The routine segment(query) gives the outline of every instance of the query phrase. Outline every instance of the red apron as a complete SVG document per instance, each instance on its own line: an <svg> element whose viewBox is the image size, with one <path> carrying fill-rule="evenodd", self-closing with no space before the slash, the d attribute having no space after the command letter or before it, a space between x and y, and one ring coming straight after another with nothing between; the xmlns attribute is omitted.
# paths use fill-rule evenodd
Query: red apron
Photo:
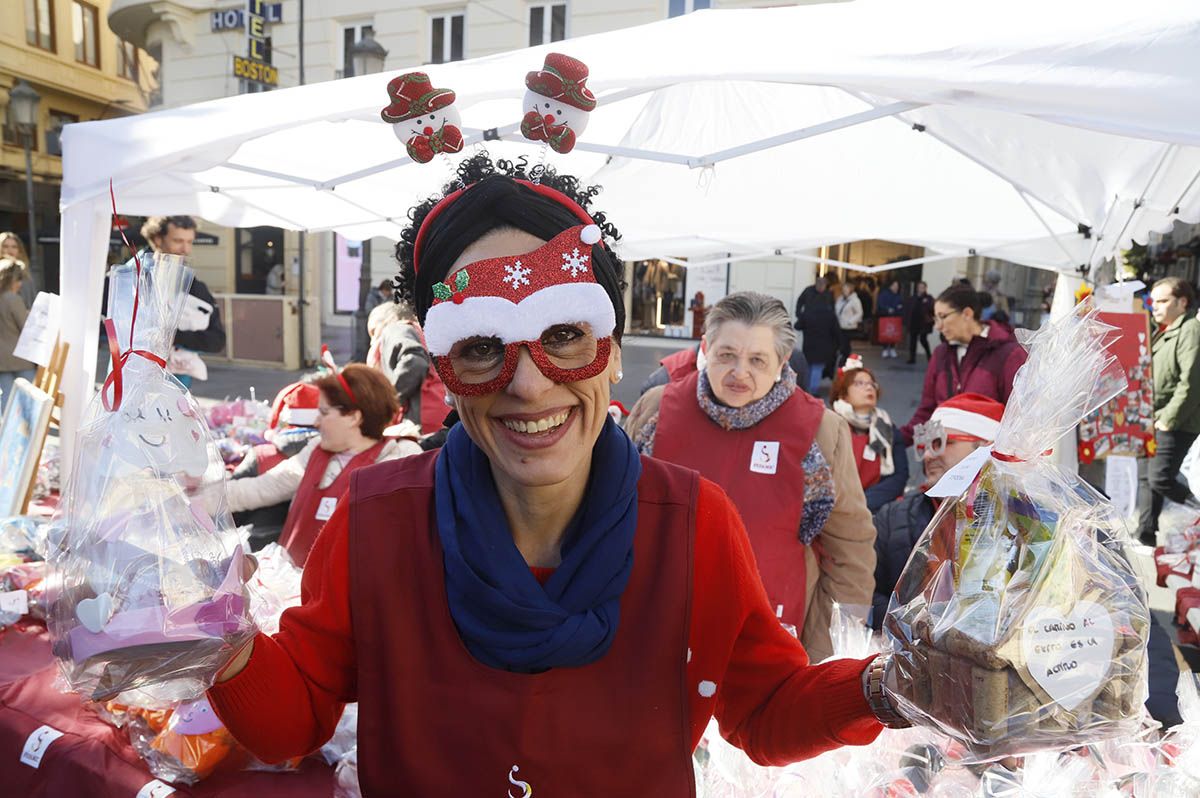
<svg viewBox="0 0 1200 798"><path fill-rule="evenodd" d="M382 440L368 449L354 456L328 487L321 490L318 486L333 455L319 446L315 447L306 466L301 483L291 503L279 542L287 551L297 566L303 566L308 553L325 522L329 518L336 503L345 492L349 483L349 475L355 470L375 462L387 442Z"/></svg>
<svg viewBox="0 0 1200 798"><path fill-rule="evenodd" d="M805 548L798 538L804 503L805 474L803 464L814 440L824 409L822 402L797 389L786 402L759 423L745 430L723 430L700 409L696 399L699 371L687 377L667 384L661 402L653 451L655 457L692 468L724 489L742 516L772 608L783 607L782 620L802 630L804 625L807 583Z"/></svg>
<svg viewBox="0 0 1200 798"><path fill-rule="evenodd" d="M441 429L450 409L445 403L446 395L445 387L436 369L431 363L421 384L420 403L420 418L412 421L419 423L422 434L429 435ZM419 324L409 322L416 331L420 339L422 346L428 350L423 332Z"/></svg>
<svg viewBox="0 0 1200 798"><path fill-rule="evenodd" d="M611 648L601 660L579 668L558 668L535 674L509 672L485 666L470 655L458 635L447 603L442 552L433 513L436 450L361 470L351 478L349 517L351 601L358 666L358 774L363 796L570 796L578 798L638 795L686 798L694 795L685 676L691 603L692 552L699 481L694 473L643 458L633 572L621 599L619 628Z"/></svg>
<svg viewBox="0 0 1200 798"><path fill-rule="evenodd" d="M696 372L697 352L695 348L689 347L663 358L660 363L667 371L670 381L674 381L686 376L690 373Z"/></svg>
<svg viewBox="0 0 1200 798"><path fill-rule="evenodd" d="M857 431L852 426L851 430L852 448L861 484L864 490L876 484L881 479L881 460L879 454L872 460L868 460L863 457L869 438L869 433Z"/></svg>

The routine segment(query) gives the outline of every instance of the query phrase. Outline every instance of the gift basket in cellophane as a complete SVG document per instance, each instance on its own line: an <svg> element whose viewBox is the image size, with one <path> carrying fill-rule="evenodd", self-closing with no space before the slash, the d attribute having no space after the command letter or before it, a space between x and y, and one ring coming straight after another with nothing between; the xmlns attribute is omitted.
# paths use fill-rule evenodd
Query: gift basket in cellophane
<svg viewBox="0 0 1200 798"><path fill-rule="evenodd" d="M894 679L888 688L900 711L915 723L930 726L963 743L980 760L1043 750L1059 750L1134 733L1146 695L1146 643L1150 621L1146 595L1121 550L1128 531L1105 498L1052 461L1051 449L1080 419L1124 388L1125 379L1108 349L1114 330L1098 321L1087 300L1064 317L1046 325L1028 338L1029 359L1017 374L993 447L975 452L943 477L942 483L963 485L945 499L915 547L891 599L883 630L894 656Z"/></svg>
<svg viewBox="0 0 1200 798"><path fill-rule="evenodd" d="M49 612L49 627L63 676L70 688L92 700L151 706L197 699L210 686L215 674L255 632L243 590L242 549L226 503L223 466L196 401L164 367L193 271L176 256L157 255L110 270L107 332L113 363L103 389L86 410L75 442L74 465L62 512L62 537L49 553L49 572L58 592Z"/></svg>

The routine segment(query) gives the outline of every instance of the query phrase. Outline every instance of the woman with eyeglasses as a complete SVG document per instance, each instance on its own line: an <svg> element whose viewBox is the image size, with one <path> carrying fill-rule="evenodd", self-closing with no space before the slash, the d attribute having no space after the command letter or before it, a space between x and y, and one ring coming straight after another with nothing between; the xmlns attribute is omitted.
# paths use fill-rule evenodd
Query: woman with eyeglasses
<svg viewBox="0 0 1200 798"><path fill-rule="evenodd" d="M627 429L641 453L695 470L724 489L742 517L770 605L783 622L794 627L810 655L819 659L833 653L828 630L833 603L867 605L871 593L873 560L872 529L856 468L848 427L820 401L796 388L795 376L785 358L796 338L784 305L776 298L756 292L738 292L721 299L707 315L705 334L707 360L704 369L645 393L631 412Z"/></svg>
<svg viewBox="0 0 1200 798"><path fill-rule="evenodd" d="M594 191L548 169L536 184L510 163L493 164L482 153L464 161L444 196L416 207L398 245L400 290L422 323L430 353L461 418L440 450L360 469L310 553L303 580L303 604L284 613L278 635L256 637L219 677L208 698L235 738L268 763L311 752L330 738L345 702L358 701L358 773L363 795L455 795L686 796L694 792L692 752L714 713L725 735L761 763L779 764L876 737L882 719L902 724L881 688L889 672L886 657L812 664L802 645L781 627L754 568L754 555L734 506L717 486L689 470L641 456L607 412L612 388L621 378L622 264L609 247L618 234L602 215L588 210Z"/></svg>
<svg viewBox="0 0 1200 798"><path fill-rule="evenodd" d="M908 465L903 438L886 411L877 405L882 391L873 373L863 365L861 357L852 354L835 378L831 390L832 410L846 420L850 427L852 449L869 511L875 512L879 507L903 494L908 478Z"/></svg>
<svg viewBox="0 0 1200 798"><path fill-rule="evenodd" d="M981 297L970 285L956 283L941 293L934 302L934 326L944 340L934 351L926 373L920 402L912 417L902 430L906 443L912 443L914 427L928 420L937 406L949 398L965 393L976 393L1006 404L1016 372L1025 363L1027 352L1017 341L1010 326L997 321L981 321Z"/></svg>

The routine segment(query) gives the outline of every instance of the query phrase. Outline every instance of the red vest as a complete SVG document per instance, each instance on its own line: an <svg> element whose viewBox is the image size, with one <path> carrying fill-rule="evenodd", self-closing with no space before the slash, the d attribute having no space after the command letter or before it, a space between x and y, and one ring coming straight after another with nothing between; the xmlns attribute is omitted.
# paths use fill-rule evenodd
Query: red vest
<svg viewBox="0 0 1200 798"><path fill-rule="evenodd" d="M874 460L865 460L863 454L869 439L869 433L856 430L851 427L852 451L855 458L857 469L861 484L864 490L879 482L881 475L881 460L878 454Z"/></svg>
<svg viewBox="0 0 1200 798"><path fill-rule="evenodd" d="M318 534L332 511L332 506L345 492L349 483L349 475L355 470L375 462L387 441L381 440L368 449L354 456L328 487L321 490L318 486L333 455L319 446L315 447L306 466L299 488L291 503L279 542L287 551L297 566L302 566ZM322 501L326 499L331 499L322 508Z"/></svg>
<svg viewBox="0 0 1200 798"><path fill-rule="evenodd" d="M434 516L434 479L437 450L361 470L351 477L349 517L351 607L358 664L358 774L363 796L587 796L647 795L682 798L694 795L685 676L691 603L692 552L699 481L694 473L643 458L633 572L621 599L619 628L611 648L601 660L579 668L557 668L533 675L486 667L469 654L456 630L446 596L443 557Z"/></svg>
<svg viewBox="0 0 1200 798"><path fill-rule="evenodd" d="M665 387L660 407L653 451L655 457L693 468L723 488L742 516L772 608L783 607L782 620L801 630L804 625L807 583L805 546L797 539L804 506L804 460L812 445L825 408L821 402L798 389L776 411L746 430L723 430L700 409L696 399L699 371L671 382Z"/></svg>
<svg viewBox="0 0 1200 798"><path fill-rule="evenodd" d="M264 474L286 459L282 452L272 443L257 444L253 447L256 458L257 468L257 475Z"/></svg>
<svg viewBox="0 0 1200 798"><path fill-rule="evenodd" d="M659 361L666 370L670 381L675 381L696 371L697 350L692 347L677 351Z"/></svg>

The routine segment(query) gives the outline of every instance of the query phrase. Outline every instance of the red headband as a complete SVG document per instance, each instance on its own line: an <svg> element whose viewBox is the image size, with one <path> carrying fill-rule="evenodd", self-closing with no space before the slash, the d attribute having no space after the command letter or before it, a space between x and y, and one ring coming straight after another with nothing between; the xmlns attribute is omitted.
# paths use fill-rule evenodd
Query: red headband
<svg viewBox="0 0 1200 798"><path fill-rule="evenodd" d="M321 361L337 378L339 382L349 397L353 405L358 406L356 398L349 384L337 366L327 345L322 344L321 357Z"/></svg>
<svg viewBox="0 0 1200 798"><path fill-rule="evenodd" d="M469 186L457 190L446 196L433 207L424 218L415 238L413 250L413 274L419 273L419 260L425 236L431 224L443 211L463 194L475 186ZM586 226L596 224L586 210L568 196L551 187L520 179L513 180L556 202L571 211Z"/></svg>

